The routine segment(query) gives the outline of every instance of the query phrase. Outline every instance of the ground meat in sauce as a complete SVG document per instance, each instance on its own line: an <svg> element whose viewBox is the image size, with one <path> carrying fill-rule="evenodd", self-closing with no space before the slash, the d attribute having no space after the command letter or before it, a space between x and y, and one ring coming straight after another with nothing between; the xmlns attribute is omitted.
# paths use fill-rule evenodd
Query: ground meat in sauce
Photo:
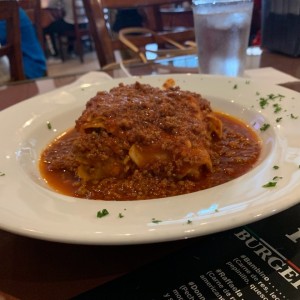
<svg viewBox="0 0 300 300"><path fill-rule="evenodd" d="M212 187L233 179L247 172L257 161L260 151L260 144L255 134L244 124L226 115L214 113L210 107L210 103L198 94L181 90L177 87L164 90L137 83L129 86L121 85L108 92L100 92L86 104L86 109L76 122L75 128L49 146L42 155L41 170L43 175L51 185L60 192L77 197L108 200L130 200L160 198L188 193ZM140 149L150 157L160 155L158 160L139 160ZM129 154L133 145L137 148L132 151L132 159Z"/></svg>

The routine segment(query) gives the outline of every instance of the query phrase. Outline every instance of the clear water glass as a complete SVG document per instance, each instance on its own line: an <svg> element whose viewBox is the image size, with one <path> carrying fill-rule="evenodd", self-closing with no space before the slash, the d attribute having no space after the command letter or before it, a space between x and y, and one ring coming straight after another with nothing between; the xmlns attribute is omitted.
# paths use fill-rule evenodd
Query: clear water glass
<svg viewBox="0 0 300 300"><path fill-rule="evenodd" d="M247 46L248 47L253 7L253 0L193 0L193 10L195 33L198 50L199 69L200 73L209 74L215 74L229 76L243 76L245 67Z"/></svg>

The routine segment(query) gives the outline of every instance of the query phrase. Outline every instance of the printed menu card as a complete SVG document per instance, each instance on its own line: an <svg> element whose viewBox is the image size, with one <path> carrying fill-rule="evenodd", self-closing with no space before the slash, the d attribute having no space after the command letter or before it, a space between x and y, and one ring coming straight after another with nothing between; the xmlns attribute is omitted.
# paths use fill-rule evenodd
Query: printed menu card
<svg viewBox="0 0 300 300"><path fill-rule="evenodd" d="M271 300L293 300L300 299L300 204L268 218L241 227L196 239L195 242L177 252L172 254L122 277L73 298L78 300L87 299L102 299L177 300L195 299L242 300L250 299Z"/></svg>

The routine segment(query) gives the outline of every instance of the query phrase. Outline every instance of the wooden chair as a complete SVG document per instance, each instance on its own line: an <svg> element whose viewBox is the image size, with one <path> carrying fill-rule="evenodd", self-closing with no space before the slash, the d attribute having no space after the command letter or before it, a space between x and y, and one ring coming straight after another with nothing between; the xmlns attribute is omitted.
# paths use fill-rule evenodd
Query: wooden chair
<svg viewBox="0 0 300 300"><path fill-rule="evenodd" d="M194 32L193 28L173 31L169 30L164 32L162 16L160 12L160 6L167 4L181 3L184 1L174 0L94 0L85 0L84 3L86 9L86 13L89 20L91 32L93 37L98 59L101 67L116 62L115 55L115 50L125 49L124 44L118 39L114 39L108 27L104 10L133 8L144 9L148 20L147 25L148 28L158 33L158 35L173 39L178 42L184 42L187 40L194 40ZM143 35L145 36L136 36L134 39L134 44L138 46L143 46L148 43L158 42L153 40L153 36Z"/></svg>
<svg viewBox="0 0 300 300"><path fill-rule="evenodd" d="M42 24L42 19L41 14L42 16L41 0L18 0L19 6L24 9L24 10L30 19L35 28L37 35L39 41L42 48L42 49L46 50L45 49Z"/></svg>
<svg viewBox="0 0 300 300"><path fill-rule="evenodd" d="M171 5L173 6L163 6L160 8L160 12L162 15L163 22L164 26L164 28L185 27L190 27L190 28L194 27L193 12L191 6L187 6L183 5L175 6Z"/></svg>
<svg viewBox="0 0 300 300"><path fill-rule="evenodd" d="M63 45L69 43L70 39L75 41L75 46L79 57L82 64L84 61L84 51L83 42L87 40L90 42L90 50L93 50L91 33L90 32L89 24L80 24L79 20L87 18L86 14L85 9L81 4L82 3L75 1L77 0L72 0L72 6L74 18L74 30L65 32L59 35L58 40L59 38L59 49L61 57L64 62L65 58L63 47ZM63 39L67 39L66 43Z"/></svg>
<svg viewBox="0 0 300 300"><path fill-rule="evenodd" d="M19 7L17 1L11 0L0 0L0 20L6 21L6 38L7 36L6 44L0 46L0 56L7 56L9 60L10 70L10 76L12 81L23 80L25 79L25 77L23 69L23 65L21 47L20 21L19 16Z"/></svg>

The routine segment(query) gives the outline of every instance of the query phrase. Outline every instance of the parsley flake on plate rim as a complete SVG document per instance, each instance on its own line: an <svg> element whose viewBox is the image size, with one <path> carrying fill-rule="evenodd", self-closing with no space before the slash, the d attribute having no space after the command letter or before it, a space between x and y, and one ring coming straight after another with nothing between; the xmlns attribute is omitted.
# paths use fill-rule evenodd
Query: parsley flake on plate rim
<svg viewBox="0 0 300 300"><path fill-rule="evenodd" d="M46 121L48 122L46 123L47 125L47 127L50 131L52 128L52 123L51 125L50 121Z"/></svg>
<svg viewBox="0 0 300 300"><path fill-rule="evenodd" d="M110 212L106 209L101 209L103 210L99 210L97 213L97 218L101 218L108 215L109 213Z"/></svg>

